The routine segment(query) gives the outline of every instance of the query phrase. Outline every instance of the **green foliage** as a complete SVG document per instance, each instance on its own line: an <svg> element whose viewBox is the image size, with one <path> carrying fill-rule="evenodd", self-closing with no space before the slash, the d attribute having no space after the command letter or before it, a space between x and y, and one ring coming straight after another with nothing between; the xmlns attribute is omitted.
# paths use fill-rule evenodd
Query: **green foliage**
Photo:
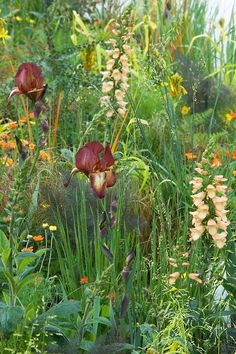
<svg viewBox="0 0 236 354"><path fill-rule="evenodd" d="M1 85L0 93L0 352L29 353L122 353L161 354L182 353L230 354L236 351L235 317L236 296L235 264L236 204L235 119L236 101L234 92L236 59L235 50L235 26L233 12L229 24L216 20L217 13L208 14L208 1L176 1L136 0L129 6L121 6L119 1L66 1L60 0L28 1L13 0L0 2ZM190 181L197 175L195 170L203 155L208 159L207 177L222 175L227 178L227 217L231 223L227 228L227 243L222 249L217 249L206 235L193 242L189 237L192 221L191 211L197 209L193 205ZM128 90L124 91L125 115L118 114L109 119L99 99L110 92L104 92L102 72L107 71L107 62L114 54L109 39L116 40L121 51L126 40L130 47L127 69L129 77ZM43 103L46 108L37 119L29 115L34 105L23 95L14 98L10 105L5 104L14 85L13 74L21 62L35 62L41 67L48 87ZM103 170L96 161L92 171L75 175L68 189L63 188L70 171L81 162L75 155L80 148L94 140L111 146L116 163ZM91 179L99 173L99 184L105 174L105 181L112 167L117 179L113 188L107 188L105 198L100 201L91 189ZM1 38L2 22L11 38ZM41 125L45 119L48 125L46 133ZM10 124L16 120L18 125L10 129ZM22 145L15 143L15 135L20 139ZM182 110L183 106L187 106L186 116ZM130 39L120 39L125 33ZM113 87L111 97L116 97Z"/></svg>

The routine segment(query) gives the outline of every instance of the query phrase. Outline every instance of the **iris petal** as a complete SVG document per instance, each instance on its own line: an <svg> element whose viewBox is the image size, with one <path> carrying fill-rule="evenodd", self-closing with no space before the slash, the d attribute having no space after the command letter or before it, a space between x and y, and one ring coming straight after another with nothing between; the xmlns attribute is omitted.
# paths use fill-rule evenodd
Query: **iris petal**
<svg viewBox="0 0 236 354"><path fill-rule="evenodd" d="M99 167L100 171L104 171L108 168L114 165L115 161L115 160L112 154L111 149L109 145L110 144L107 144L104 151L104 155L101 159L99 165Z"/></svg>
<svg viewBox="0 0 236 354"><path fill-rule="evenodd" d="M85 173L88 177L89 173L95 172L96 168L99 163L99 153L103 150L103 146L99 143L95 141L88 144L87 144L78 151L75 158L76 160L76 166L80 171L84 173Z"/></svg>
<svg viewBox="0 0 236 354"><path fill-rule="evenodd" d="M115 185L116 181L116 176L114 172L110 170L106 171L106 183L107 187L113 187Z"/></svg>
<svg viewBox="0 0 236 354"><path fill-rule="evenodd" d="M98 198L104 198L105 194L106 186L106 173L104 172L101 172L97 173L90 173L89 176L91 186Z"/></svg>

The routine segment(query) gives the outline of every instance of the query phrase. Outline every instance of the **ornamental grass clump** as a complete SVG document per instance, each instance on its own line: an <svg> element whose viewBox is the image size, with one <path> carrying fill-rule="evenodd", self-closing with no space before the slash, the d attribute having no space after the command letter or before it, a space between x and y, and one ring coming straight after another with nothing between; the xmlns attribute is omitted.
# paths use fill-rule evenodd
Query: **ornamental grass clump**
<svg viewBox="0 0 236 354"><path fill-rule="evenodd" d="M228 210L226 210L227 200L227 187L224 183L228 180L222 175L216 175L208 160L203 157L201 162L197 164L195 170L199 176L194 177L190 184L192 184L192 199L195 210L190 213L192 216L192 224L193 226L190 230L190 241L196 241L205 235L211 237L215 246L221 250L226 244L227 232L227 227L229 223L227 216Z"/></svg>

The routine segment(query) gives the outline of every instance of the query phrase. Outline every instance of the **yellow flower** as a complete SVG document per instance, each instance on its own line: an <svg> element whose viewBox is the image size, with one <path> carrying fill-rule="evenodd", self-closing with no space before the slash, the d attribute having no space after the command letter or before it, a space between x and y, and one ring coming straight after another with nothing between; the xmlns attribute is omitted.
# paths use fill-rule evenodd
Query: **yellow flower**
<svg viewBox="0 0 236 354"><path fill-rule="evenodd" d="M1 158L0 159L0 163L6 165L8 167L12 166L14 162L11 158L3 157Z"/></svg>
<svg viewBox="0 0 236 354"><path fill-rule="evenodd" d="M170 89L170 93L172 97L181 97L183 95L187 94L187 92L185 88L181 85L183 80L182 76L177 73L173 75L172 75L169 80Z"/></svg>
<svg viewBox="0 0 236 354"><path fill-rule="evenodd" d="M95 71L94 68L95 63L96 59L96 54L93 46L89 46L86 50L82 52L82 54L83 68L88 72L93 71L91 70Z"/></svg>
<svg viewBox="0 0 236 354"><path fill-rule="evenodd" d="M231 120L236 118L236 113L227 113L225 116L225 117L227 121L231 121Z"/></svg>
<svg viewBox="0 0 236 354"><path fill-rule="evenodd" d="M2 39L4 43L4 40L11 38L10 37L8 34L8 32L9 31L5 30L4 26L5 22L4 20L0 18L0 39Z"/></svg>
<svg viewBox="0 0 236 354"><path fill-rule="evenodd" d="M42 227L45 228L49 227L49 224L48 223L44 223L43 222Z"/></svg>
<svg viewBox="0 0 236 354"><path fill-rule="evenodd" d="M56 231L57 230L57 226L53 225L50 225L49 228L50 231Z"/></svg>
<svg viewBox="0 0 236 354"><path fill-rule="evenodd" d="M41 150L39 156L39 160L44 161L50 161L51 157L50 157L49 153L48 153L43 150Z"/></svg>
<svg viewBox="0 0 236 354"><path fill-rule="evenodd" d="M51 206L49 204L45 202L46 203L42 203L41 206L45 209L47 209Z"/></svg>
<svg viewBox="0 0 236 354"><path fill-rule="evenodd" d="M22 20L23 19L19 16L16 16L15 19L16 21L21 22Z"/></svg>
<svg viewBox="0 0 236 354"><path fill-rule="evenodd" d="M32 150L34 150L35 146L35 144L31 143L29 145L29 149Z"/></svg>
<svg viewBox="0 0 236 354"><path fill-rule="evenodd" d="M186 106L183 106L181 109L181 113L183 116L187 115L190 111L190 107Z"/></svg>

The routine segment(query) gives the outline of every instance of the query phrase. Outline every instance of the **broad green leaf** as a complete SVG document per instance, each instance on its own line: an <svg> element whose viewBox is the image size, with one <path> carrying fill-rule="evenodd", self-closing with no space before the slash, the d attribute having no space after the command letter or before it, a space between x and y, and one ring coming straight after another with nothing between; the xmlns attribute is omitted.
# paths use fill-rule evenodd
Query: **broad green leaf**
<svg viewBox="0 0 236 354"><path fill-rule="evenodd" d="M22 320L24 314L23 310L20 306L16 306L14 307L1 303L0 306L0 333L6 336L10 335L15 330Z"/></svg>
<svg viewBox="0 0 236 354"><path fill-rule="evenodd" d="M20 252L22 253L18 253L15 257L17 265L17 273L19 276L19 273L23 271L35 258L39 258L38 257L35 253L31 252Z"/></svg>
<svg viewBox="0 0 236 354"><path fill-rule="evenodd" d="M1 229L0 232L0 253L1 255L4 250L8 250L10 248L9 241L5 234Z"/></svg>
<svg viewBox="0 0 236 354"><path fill-rule="evenodd" d="M35 276L34 274L30 274L28 275L24 278L22 280L18 280L18 282L16 286L16 294L18 294L18 292L24 288L24 287L30 283L32 284L33 280L34 282Z"/></svg>

